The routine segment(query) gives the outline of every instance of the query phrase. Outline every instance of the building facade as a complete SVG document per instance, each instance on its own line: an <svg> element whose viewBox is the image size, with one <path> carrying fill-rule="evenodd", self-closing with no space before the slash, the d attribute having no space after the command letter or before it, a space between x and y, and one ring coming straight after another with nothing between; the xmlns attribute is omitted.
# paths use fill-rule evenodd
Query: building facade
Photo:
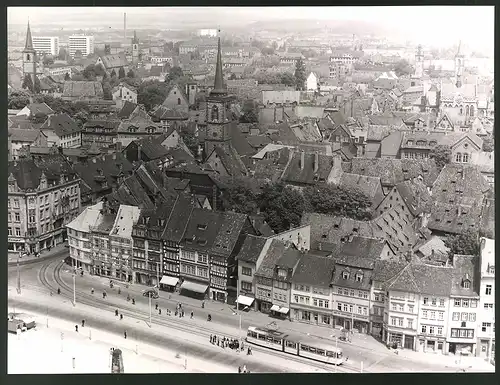
<svg viewBox="0 0 500 385"><path fill-rule="evenodd" d="M94 53L94 36L84 35L70 35L69 38L69 54L72 58L75 57L75 52L80 51L83 57L87 56Z"/></svg>
<svg viewBox="0 0 500 385"><path fill-rule="evenodd" d="M33 36L32 39L33 43L33 47L38 54L46 54L56 56L59 54L59 37L52 36L52 37Z"/></svg>
<svg viewBox="0 0 500 385"><path fill-rule="evenodd" d="M477 355L486 358L494 359L495 355L495 243L494 239L481 238L481 259L480 263L481 269L480 275L481 279L480 286L480 301L478 310L477 351Z"/></svg>

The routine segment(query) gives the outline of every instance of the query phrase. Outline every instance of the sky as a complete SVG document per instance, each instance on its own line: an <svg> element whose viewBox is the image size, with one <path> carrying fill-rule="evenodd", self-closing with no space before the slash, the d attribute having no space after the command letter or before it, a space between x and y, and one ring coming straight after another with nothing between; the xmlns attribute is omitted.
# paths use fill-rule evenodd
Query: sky
<svg viewBox="0 0 500 385"><path fill-rule="evenodd" d="M113 28L123 28L123 12L127 12L127 25L131 28L145 28L148 24L163 25L168 29L169 20L178 20L183 17L203 22L206 20L207 28L223 27L229 23L242 25L256 21L294 19L339 20L356 20L380 24L386 27L393 27L395 35L405 35L424 44L439 42L446 44L455 44L459 40L470 45L478 44L485 45L494 44L494 6L408 6L404 7L164 7L160 8L146 7L139 8L123 7L106 8L102 7L8 7L8 24L26 24L28 16L34 28L38 22L46 24L48 20L58 20L58 23L66 23L78 28L94 27L106 24ZM103 22L102 14L107 14Z"/></svg>

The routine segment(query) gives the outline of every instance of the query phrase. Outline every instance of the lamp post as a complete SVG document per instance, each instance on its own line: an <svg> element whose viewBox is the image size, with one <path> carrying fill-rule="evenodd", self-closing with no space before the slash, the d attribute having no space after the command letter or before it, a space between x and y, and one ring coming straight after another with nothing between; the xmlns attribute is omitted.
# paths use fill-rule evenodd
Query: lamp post
<svg viewBox="0 0 500 385"><path fill-rule="evenodd" d="M151 291L149 291L149 326L151 329L152 325L152 312L151 295Z"/></svg>
<svg viewBox="0 0 500 385"><path fill-rule="evenodd" d="M76 271L74 271L73 276L73 306L76 306Z"/></svg>
<svg viewBox="0 0 500 385"><path fill-rule="evenodd" d="M244 311L248 309L248 306L244 306L246 307L241 311L233 311L233 315L238 315L239 317L239 337L241 341L242 339L242 311Z"/></svg>
<svg viewBox="0 0 500 385"><path fill-rule="evenodd" d="M338 357L338 337L336 334L335 339L335 344L336 342L335 346L336 350L335 351L335 359L339 358ZM338 366L335 362L335 372L336 374L338 369L337 366Z"/></svg>
<svg viewBox="0 0 500 385"><path fill-rule="evenodd" d="M17 263L17 290L18 294L21 294L21 282L20 267L19 260L21 257L21 251L20 251L18 256Z"/></svg>

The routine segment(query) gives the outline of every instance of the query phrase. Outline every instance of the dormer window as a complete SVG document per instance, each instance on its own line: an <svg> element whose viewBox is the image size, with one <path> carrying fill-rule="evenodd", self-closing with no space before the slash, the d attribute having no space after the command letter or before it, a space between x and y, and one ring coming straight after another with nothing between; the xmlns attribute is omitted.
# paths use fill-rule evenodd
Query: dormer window
<svg viewBox="0 0 500 385"><path fill-rule="evenodd" d="M355 278L356 282L361 282L363 278L363 274L361 272L357 272Z"/></svg>
<svg viewBox="0 0 500 385"><path fill-rule="evenodd" d="M463 279L462 283L462 287L465 289L470 289L471 283L467 276Z"/></svg>
<svg viewBox="0 0 500 385"><path fill-rule="evenodd" d="M349 272L345 271L343 271L342 274L342 278L347 280L348 278L349 280L349 274L350 276Z"/></svg>
<svg viewBox="0 0 500 385"><path fill-rule="evenodd" d="M287 274L287 271L284 269L278 269L278 277L286 278Z"/></svg>

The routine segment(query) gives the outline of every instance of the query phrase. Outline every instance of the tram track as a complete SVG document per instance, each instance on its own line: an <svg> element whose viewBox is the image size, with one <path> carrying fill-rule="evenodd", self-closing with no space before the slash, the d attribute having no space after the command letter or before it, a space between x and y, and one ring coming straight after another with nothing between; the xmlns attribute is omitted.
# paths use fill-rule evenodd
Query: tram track
<svg viewBox="0 0 500 385"><path fill-rule="evenodd" d="M342 373L356 373L360 370L353 365L345 363L335 369L328 365L324 365L311 360L305 361L292 355L253 345L252 346L253 351L262 352L270 355L299 363L308 365L315 368L325 370L332 373L336 371ZM209 328L197 325L191 325L187 327L180 321L173 317L169 318L168 322L156 315L152 315L151 320L155 324L202 337L208 340L210 335L214 334L214 330ZM77 290L76 292L80 303L103 310L115 311L116 307L105 300L93 295ZM73 289L61 278L60 273L64 262L58 261L57 265L53 270L51 278L61 290L61 296L67 298L72 302ZM123 315L149 324L149 314L140 310L132 310L128 308L121 307L120 311ZM47 278L47 271L56 260L42 266L38 273L38 277L41 284L52 292L56 292L57 288L52 285ZM238 338L238 336L232 335L226 335L230 338Z"/></svg>

